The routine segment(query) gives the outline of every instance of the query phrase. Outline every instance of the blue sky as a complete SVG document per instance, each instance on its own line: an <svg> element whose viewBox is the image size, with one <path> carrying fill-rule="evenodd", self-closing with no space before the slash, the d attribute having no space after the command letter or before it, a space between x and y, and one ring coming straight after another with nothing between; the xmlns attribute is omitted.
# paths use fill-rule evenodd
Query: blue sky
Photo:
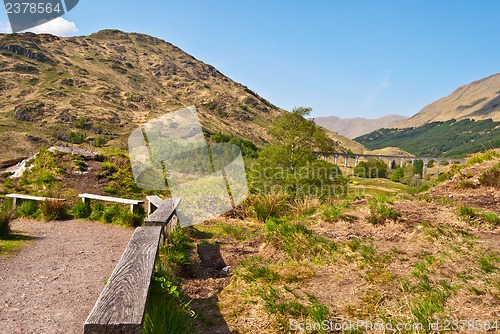
<svg viewBox="0 0 500 334"><path fill-rule="evenodd" d="M52 23L51 30L61 35L85 35L107 28L150 34L168 41L201 60L214 66L227 76L245 85L278 106L289 110L295 106L313 107L313 116L367 117L374 118L390 113L412 115L428 104L450 93L461 85L500 72L500 0L437 0L341 1L221 0L152 1L80 0L79 4L62 19ZM7 18L4 10L0 10L0 29L6 30Z"/></svg>

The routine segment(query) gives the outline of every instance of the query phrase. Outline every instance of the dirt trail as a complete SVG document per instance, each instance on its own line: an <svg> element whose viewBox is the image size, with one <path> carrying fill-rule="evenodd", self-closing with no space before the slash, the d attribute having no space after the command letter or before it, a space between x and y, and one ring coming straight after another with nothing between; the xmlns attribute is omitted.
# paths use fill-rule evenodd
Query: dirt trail
<svg viewBox="0 0 500 334"><path fill-rule="evenodd" d="M54 333L82 333L84 322L100 293L104 283L111 273L127 244L134 229L83 221L59 221L46 223L28 220L20 220L12 223L12 227L15 233L20 233L34 237L16 255L0 258L0 333L10 334L19 333L39 334Z"/></svg>

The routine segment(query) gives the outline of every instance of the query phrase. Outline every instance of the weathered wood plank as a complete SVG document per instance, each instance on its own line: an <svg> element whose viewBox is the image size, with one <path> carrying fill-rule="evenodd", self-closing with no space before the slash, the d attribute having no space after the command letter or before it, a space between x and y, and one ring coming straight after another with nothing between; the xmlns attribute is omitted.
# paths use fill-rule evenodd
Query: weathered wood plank
<svg viewBox="0 0 500 334"><path fill-rule="evenodd" d="M47 200L60 201L65 201L65 199L52 198L35 196L20 194L6 194L6 197L13 198L23 199L28 200L43 201Z"/></svg>
<svg viewBox="0 0 500 334"><path fill-rule="evenodd" d="M166 198L161 204L149 217L147 217L144 223L145 226L164 226L171 221L180 202L180 198Z"/></svg>
<svg viewBox="0 0 500 334"><path fill-rule="evenodd" d="M162 204L163 200L159 197L155 195L153 196L146 196L146 198L148 201L148 216L150 215Z"/></svg>
<svg viewBox="0 0 500 334"><path fill-rule="evenodd" d="M135 205L144 203L144 201L140 200L125 199L121 198L105 196L90 194L84 193L86 194L79 194L78 196L84 199L94 199L98 200L114 202L126 204L133 204Z"/></svg>
<svg viewBox="0 0 500 334"><path fill-rule="evenodd" d="M146 227L138 227L135 231L119 262L113 272L84 325L84 334L127 333L133 334L142 333L143 322L152 275L154 268L163 227L159 226L150 226Z"/></svg>
<svg viewBox="0 0 500 334"><path fill-rule="evenodd" d="M44 201L65 201L65 199L52 198L35 196L20 194L7 194L6 197L11 198L12 198L12 208L16 210L16 207L20 205L23 200Z"/></svg>

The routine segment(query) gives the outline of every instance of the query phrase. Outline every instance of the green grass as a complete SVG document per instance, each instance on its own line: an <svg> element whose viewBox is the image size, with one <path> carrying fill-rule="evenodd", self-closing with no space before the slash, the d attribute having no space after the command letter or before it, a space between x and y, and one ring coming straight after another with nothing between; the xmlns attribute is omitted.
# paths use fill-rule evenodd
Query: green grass
<svg viewBox="0 0 500 334"><path fill-rule="evenodd" d="M346 203L341 203L343 204L329 206L322 214L322 218L327 222L333 223L341 220L346 221L353 222L356 218L357 217L344 213L349 209L349 205Z"/></svg>
<svg viewBox="0 0 500 334"><path fill-rule="evenodd" d="M3 238L0 238L0 256L6 256L14 254L24 246L28 242L34 238L26 235L16 233L12 233L7 236Z"/></svg>
<svg viewBox="0 0 500 334"><path fill-rule="evenodd" d="M317 234L303 225L296 223L270 218L266 223L264 230L265 240L272 245L286 254L290 259L297 260L307 259L316 262L320 262L326 259L337 250L337 245L333 242Z"/></svg>
<svg viewBox="0 0 500 334"><path fill-rule="evenodd" d="M392 200L384 196L379 196L375 198L368 201L368 205L369 203L370 213L367 217L367 221L375 225L385 224L387 222L392 220L393 221L398 219L401 217L401 213L393 209L386 204L393 204Z"/></svg>

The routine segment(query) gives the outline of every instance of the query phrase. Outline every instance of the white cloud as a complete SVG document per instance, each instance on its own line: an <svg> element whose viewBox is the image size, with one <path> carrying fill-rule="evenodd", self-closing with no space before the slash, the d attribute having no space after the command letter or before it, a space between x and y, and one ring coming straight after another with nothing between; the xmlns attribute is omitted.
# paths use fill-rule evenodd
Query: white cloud
<svg viewBox="0 0 500 334"><path fill-rule="evenodd" d="M79 31L74 22L67 21L63 18L59 17L46 23L32 28L27 30L28 31L39 34L46 33L55 35L63 37L75 35Z"/></svg>

